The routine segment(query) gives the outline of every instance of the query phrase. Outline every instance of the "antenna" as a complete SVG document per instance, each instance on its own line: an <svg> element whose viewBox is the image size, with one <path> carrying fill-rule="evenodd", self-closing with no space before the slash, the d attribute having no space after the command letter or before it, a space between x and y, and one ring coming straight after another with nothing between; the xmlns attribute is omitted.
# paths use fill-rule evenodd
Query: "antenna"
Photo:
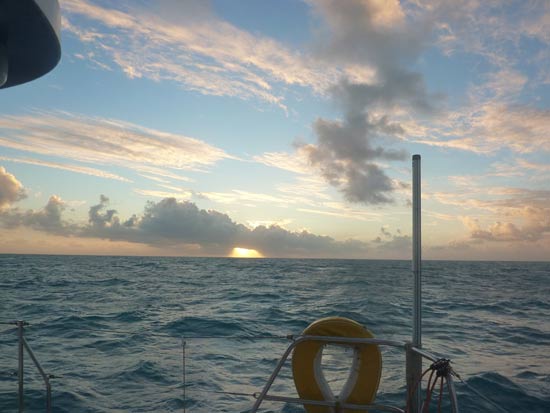
<svg viewBox="0 0 550 413"><path fill-rule="evenodd" d="M422 347L421 314L422 295L421 272L421 155L415 154L412 158L412 175L413 209L412 213L413 217L413 237L412 254L414 281L413 325L412 342L412 346L419 349ZM411 370L413 382L418 382L418 387L416 392L412 401L412 412L417 413L421 412L421 391L422 357L415 355L411 357Z"/></svg>
<svg viewBox="0 0 550 413"><path fill-rule="evenodd" d="M413 169L413 257L414 291L413 324L413 333L412 342L415 347L421 348L422 344L421 317L422 286L421 281L421 196L421 159L420 155L413 155L412 161Z"/></svg>

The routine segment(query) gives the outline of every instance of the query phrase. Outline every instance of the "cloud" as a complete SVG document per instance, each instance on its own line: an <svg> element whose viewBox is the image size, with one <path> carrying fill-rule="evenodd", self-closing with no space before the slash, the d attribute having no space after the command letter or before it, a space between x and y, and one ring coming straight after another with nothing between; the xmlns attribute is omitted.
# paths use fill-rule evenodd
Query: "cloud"
<svg viewBox="0 0 550 413"><path fill-rule="evenodd" d="M370 67L374 72L373 78L368 82L356 82L340 83L332 93L340 100L346 112L360 113L367 109L371 109L382 107L388 109L401 105L412 108L417 112L433 112L432 100L438 96L430 96L427 91L421 74L410 70L428 44L434 25L428 18L410 13L407 17L399 1L361 0L352 0L344 2L336 0L310 0L311 4L322 20L327 23L329 30L320 39L317 52L326 59Z"/></svg>
<svg viewBox="0 0 550 413"><path fill-rule="evenodd" d="M334 67L319 67L315 59L302 53L291 51L275 40L253 33L248 33L217 17L207 1L163 1L154 6L154 10L147 10L132 2L117 3L116 7L101 6L90 1L80 0L65 0L62 7L65 13L63 28L81 40L93 53L80 53L81 57L98 62L103 66L120 68L129 78L146 78L158 81L163 80L175 82L185 89L196 91L206 95L233 96L244 99L255 98L284 107L283 98L276 90L277 85L293 85L309 87L320 93L339 77L341 70ZM72 23L78 19L78 24Z"/></svg>
<svg viewBox="0 0 550 413"><path fill-rule="evenodd" d="M489 155L505 148L517 154L528 154L541 151L550 152L550 141L548 132L550 128L550 110L526 106L521 104L509 105L503 104L491 100L479 106L471 114L467 113L451 122L447 131L441 130L441 134L447 138L439 140L428 140L420 139L415 142L434 146L458 149Z"/></svg>
<svg viewBox="0 0 550 413"><path fill-rule="evenodd" d="M550 151L550 141L549 137L550 123L550 110L527 107L518 105L506 107L495 105L487 105L479 118L474 120L472 134L482 135L484 138L485 143L477 146L482 150L494 150L495 147L506 146L515 152L520 153L530 153L541 150Z"/></svg>
<svg viewBox="0 0 550 413"><path fill-rule="evenodd" d="M444 0L414 1L421 13L428 14L436 24L438 37L437 44L449 55L460 52L472 53L480 55L497 68L518 66L521 61L525 61L525 45L527 41L532 49L544 51L550 43L549 27L550 15L550 9L547 3L542 1L534 1L529 3L529 7L525 7L525 2L521 0L513 0L505 3L501 2L486 2L475 0L449 1ZM531 67L534 71L535 76L530 76L532 80L540 79L539 73L548 70L545 64Z"/></svg>
<svg viewBox="0 0 550 413"><path fill-rule="evenodd" d="M378 253L387 258L403 258L403 256L410 256L412 247L412 239L410 235L403 235L400 229L396 229L394 234L384 226L380 228L380 234L372 241Z"/></svg>
<svg viewBox="0 0 550 413"><path fill-rule="evenodd" d="M312 171L307 158L308 155L298 149L296 152L292 154L284 152L267 152L261 155L254 156L254 160L265 165L304 175L310 174Z"/></svg>
<svg viewBox="0 0 550 413"><path fill-rule="evenodd" d="M196 194L192 191L181 189L169 191L140 189L134 189L134 192L148 197L161 198L173 198L187 200L191 198Z"/></svg>
<svg viewBox="0 0 550 413"><path fill-rule="evenodd" d="M341 191L347 201L368 204L378 204L391 202L395 185L378 163L382 160L397 161L405 160L407 154L404 150L385 149L381 144L402 136L406 131L399 121L412 115L429 116L434 113L434 102L441 98L428 92L421 74L410 70L426 46L432 27L428 20L417 18L407 19L405 11L398 1L358 0L344 2L333 0L310 0L310 4L321 20L327 23L328 30L321 34L316 53L326 61L335 60L345 64L366 66L372 69L374 76L367 82L354 82L344 78L330 89L330 95L343 113L343 120L317 119L312 126L317 139L315 144L300 145L300 150L307 152L309 161L329 183Z"/></svg>
<svg viewBox="0 0 550 413"><path fill-rule="evenodd" d="M368 114L361 114L355 115L349 114L344 121L329 121L319 118L313 125L318 140L316 145L311 144L302 146L301 150L306 152L312 165L318 168L325 179L332 185L338 188L349 202L362 202L368 204L376 204L388 202L392 199L387 195L393 191L393 185L391 180L373 161L377 159L396 160L405 160L406 152L402 151L388 150L381 147L372 148L371 144L372 140L382 135L401 132L399 125L389 123L385 117L373 120L368 118Z"/></svg>
<svg viewBox="0 0 550 413"><path fill-rule="evenodd" d="M73 235L75 231L75 227L62 219L62 214L66 207L65 202L57 196L53 195L49 199L47 204L41 209L36 211L32 210L22 211L17 208L7 209L0 211L0 221L4 227L10 229L20 227L26 227L45 232L58 235Z"/></svg>
<svg viewBox="0 0 550 413"><path fill-rule="evenodd" d="M279 152L269 152L253 157L255 161L268 166L294 173L298 175L291 183L285 182L277 185L277 190L282 194L281 198L285 198L293 199L295 204L305 204L316 205L320 202L332 199L331 195L327 193L328 186L323 178L319 176L316 170L309 161L307 149L303 146L298 146L293 153Z"/></svg>
<svg viewBox="0 0 550 413"><path fill-rule="evenodd" d="M520 226L512 222L504 222L498 221L491 224L484 228L477 219L465 218L464 222L470 233L470 237L475 240L502 242L534 242L542 240L546 235L550 234L550 208L539 208L525 207L521 212L523 216L524 225Z"/></svg>
<svg viewBox="0 0 550 413"><path fill-rule="evenodd" d="M550 164L544 164L533 162L527 161L529 160L518 158L520 159L516 159L517 166L520 168L523 168L531 171L535 171L539 174L544 174L550 172ZM504 165L502 165L502 168L504 168Z"/></svg>
<svg viewBox="0 0 550 413"><path fill-rule="evenodd" d="M214 201L223 204L232 204L256 206L259 203L267 203L273 205L287 206L289 204L294 204L298 201L290 197L272 195L264 193L254 193L247 191L235 189L229 192L202 192L199 194L202 198Z"/></svg>
<svg viewBox="0 0 550 413"><path fill-rule="evenodd" d="M344 2L336 0L310 0L313 9L328 26L328 30L321 38L318 53L342 60L358 63L369 63L376 66L397 67L400 60L410 61L417 57L423 47L423 41L427 28L422 24L410 25L405 17L405 13L398 1L360 0L352 0Z"/></svg>
<svg viewBox="0 0 550 413"><path fill-rule="evenodd" d="M5 168L0 166L0 209L20 200L26 197L25 191L23 185L17 180L15 176L7 172Z"/></svg>
<svg viewBox="0 0 550 413"><path fill-rule="evenodd" d="M21 211L16 208L0 212L0 221L5 228L28 227L42 232L79 238L93 238L129 242L173 250L177 247L186 252L190 247L198 254L227 256L233 248L238 247L258 250L263 256L296 257L353 257L364 256L368 244L354 240L338 241L328 236L317 235L307 231L293 232L276 225L259 225L252 229L231 219L228 215L217 211L200 209L192 202L178 201L174 198L166 198L156 202L148 202L141 215L133 215L126 219L121 219L116 210L109 208L109 198L101 194L99 203L89 208L87 224L78 224L67 222L62 215L66 204L56 196L52 196L46 206L40 210Z"/></svg>
<svg viewBox="0 0 550 413"><path fill-rule="evenodd" d="M304 212L311 214L315 214L341 218L350 219L361 221L380 221L380 215L378 214L365 211L361 211L355 210L348 208L344 205L334 204L331 203L322 205L325 209L298 208L297 211Z"/></svg>
<svg viewBox="0 0 550 413"><path fill-rule="evenodd" d="M68 158L76 161L104 165L120 166L150 174L183 179L177 172L183 170L202 170L220 160L232 157L222 150L197 139L181 135L143 127L132 123L117 120L73 114L65 112L37 112L30 115L8 115L0 116L0 146L45 155ZM40 161L40 165L58 168L69 169L77 172L117 179L124 179L115 174L98 171L87 167L62 165L56 163Z"/></svg>
<svg viewBox="0 0 550 413"><path fill-rule="evenodd" d="M0 156L0 160L19 163L41 166L73 172L88 175L109 179L111 179L126 182L131 182L130 180L119 175L93 168L76 165L67 164L27 158L12 158Z"/></svg>
<svg viewBox="0 0 550 413"><path fill-rule="evenodd" d="M504 150L522 154L549 150L547 135L549 114L543 105L532 103L545 95L541 87L546 81L550 63L548 51L550 40L547 33L550 10L545 2L532 2L529 7L523 7L525 2L515 1L506 3L496 2L431 0L426 2L415 2L421 13L434 22L438 39L436 44L450 56L459 53L468 54L480 62L477 68L472 68L472 79L466 96L468 103L450 113L448 119L432 126L430 139L420 139L415 142L446 148L464 150L486 155L493 155Z"/></svg>
<svg viewBox="0 0 550 413"><path fill-rule="evenodd" d="M402 258L405 256L409 257L411 254L412 245L412 241L411 236L407 235L394 235L390 240L381 242L377 249L381 253L385 254L386 257L388 254L392 254L388 256L396 256Z"/></svg>
<svg viewBox="0 0 550 413"><path fill-rule="evenodd" d="M84 230L85 234L116 240L121 240L158 245L198 244L205 252L225 255L235 246L259 250L264 256L293 256L297 257L348 254L352 255L367 249L364 244L352 241L339 242L330 237L316 235L306 231L292 232L276 225L268 226L259 225L252 229L233 221L228 215L216 211L199 209L193 202L179 202L172 198L167 198L155 203L149 201L141 217L133 217L122 225L117 216L107 209L104 200L97 206L90 209L90 227ZM104 211L99 216L97 211Z"/></svg>
<svg viewBox="0 0 550 413"><path fill-rule="evenodd" d="M393 83L367 84L356 84L343 80L331 90L332 95L344 111L344 120L333 121L319 118L312 125L317 139L316 144L298 144L299 150L306 154L311 165L318 169L327 182L339 189L348 201L369 204L377 204L391 202L395 185L375 161L382 160L404 160L407 156L406 151L385 148L374 143L378 141L383 141L401 136L405 131L398 122L391 122L388 114L376 115L379 109L390 111L398 106L410 105L416 110L429 112L431 110L430 99L419 82L420 77L412 76L417 80L401 88Z"/></svg>
<svg viewBox="0 0 550 413"><path fill-rule="evenodd" d="M453 197L440 194L436 194L434 198L447 205L452 205L473 210L466 215L461 217L462 222L468 231L470 240L489 242L537 242L543 240L550 235L550 190L536 190L523 188L501 187L496 186L489 189L480 186L479 188L473 188L470 193ZM475 210L482 211L476 213Z"/></svg>

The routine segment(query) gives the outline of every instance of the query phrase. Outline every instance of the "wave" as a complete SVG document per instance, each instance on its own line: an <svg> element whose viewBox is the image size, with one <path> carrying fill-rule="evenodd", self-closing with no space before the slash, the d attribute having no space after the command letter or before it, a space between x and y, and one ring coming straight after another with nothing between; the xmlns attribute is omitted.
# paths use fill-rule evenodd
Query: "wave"
<svg viewBox="0 0 550 413"><path fill-rule="evenodd" d="M1 321L24 319L32 324L26 331L28 341L46 371L60 377L52 381L55 412L97 412L182 411L182 337L188 337L186 406L191 412L244 412L252 406L249 399L214 392L221 391L243 391L252 393L260 389L289 343L279 337L299 333L317 318L336 315L352 318L367 326L379 338L410 340L412 311L410 264L404 261L289 260L252 260L120 257L62 257L0 256ZM550 264L499 263L426 262L423 326L425 347L454 359L459 370L469 373L466 383L511 412L550 412L550 366L547 362L550 339L550 325L548 321ZM403 352L384 351L384 369L380 398L402 406L405 394ZM461 412L500 412L497 408L463 384L457 383ZM16 329L8 327L0 333L0 370L16 370ZM0 412L16 412L16 377L0 375ZM42 383L35 378L25 391L29 411L43 411L44 395ZM284 370L276 391L294 392L289 369ZM301 408L282 404L271 404L271 411L295 412ZM235 337L231 339L190 339L203 336ZM25 366L30 380L34 372L29 360Z"/></svg>
<svg viewBox="0 0 550 413"><path fill-rule="evenodd" d="M495 372L487 372L471 377L466 380L466 386L460 383L457 384L458 396L461 411L470 412L474 412L479 411L500 413L505 412L546 413L550 411L550 398L534 395L529 389L519 385L510 379L502 375ZM490 400L490 402L479 396L478 392Z"/></svg>

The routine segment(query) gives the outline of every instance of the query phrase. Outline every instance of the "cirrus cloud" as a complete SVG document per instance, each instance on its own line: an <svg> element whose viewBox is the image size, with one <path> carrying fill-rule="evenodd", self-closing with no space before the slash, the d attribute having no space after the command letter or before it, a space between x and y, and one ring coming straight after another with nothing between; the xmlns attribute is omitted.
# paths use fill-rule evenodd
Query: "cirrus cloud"
<svg viewBox="0 0 550 413"><path fill-rule="evenodd" d="M65 0L63 6L65 12L64 29L77 37L90 51L78 55L103 68L119 67L129 78L148 78L156 81L163 80L175 82L185 89L196 91L206 95L231 96L245 99L257 98L285 108L283 96L277 90L276 85L292 85L309 87L318 93L322 92L341 75L342 69L321 67L316 59L306 54L291 50L273 39L244 31L217 17L208 1L164 1L156 5L157 10L147 10L129 2L119 3L115 6L102 6L92 1L80 0ZM79 18L79 26L71 22ZM358 72L350 68L350 72Z"/></svg>
<svg viewBox="0 0 550 413"><path fill-rule="evenodd" d="M8 115L0 116L0 146L37 154L65 158L75 161L101 165L109 165L123 167L144 173L187 180L178 173L183 170L202 170L218 161L232 157L221 149L194 138L144 127L136 124L119 120L81 115L65 112L43 112L38 111L28 115ZM39 164L45 166L114 179L127 180L115 174L85 167L41 161L19 160L22 162Z"/></svg>

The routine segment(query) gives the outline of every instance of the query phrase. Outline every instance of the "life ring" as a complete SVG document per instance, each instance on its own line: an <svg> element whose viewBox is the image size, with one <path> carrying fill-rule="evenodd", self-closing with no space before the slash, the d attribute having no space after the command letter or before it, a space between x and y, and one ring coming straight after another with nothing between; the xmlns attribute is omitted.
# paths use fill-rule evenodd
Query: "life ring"
<svg viewBox="0 0 550 413"><path fill-rule="evenodd" d="M349 346L354 348L353 364L350 370L350 374L337 399L340 403L359 404L368 404L373 402L379 385L382 367L382 360L380 351L377 345L371 344ZM336 400L323 374L321 366L322 352L325 342L308 340L297 344L293 352L292 363L293 377L298 394L300 398L309 400L332 401ZM336 317L328 317L316 321L311 324L303 331L303 335L366 338L374 338L373 334L360 324L348 318ZM330 407L304 404L307 413L334 413L334 409ZM347 409L342 413L360 413L360 411Z"/></svg>

